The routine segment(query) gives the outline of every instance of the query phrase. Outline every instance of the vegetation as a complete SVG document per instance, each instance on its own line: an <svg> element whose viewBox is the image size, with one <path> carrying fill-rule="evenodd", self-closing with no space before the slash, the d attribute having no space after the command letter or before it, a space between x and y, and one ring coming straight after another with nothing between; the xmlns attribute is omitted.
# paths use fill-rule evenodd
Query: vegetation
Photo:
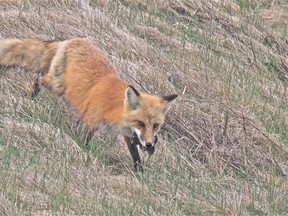
<svg viewBox="0 0 288 216"><path fill-rule="evenodd" d="M64 98L59 98L47 91L42 91L36 100L31 100L27 94L28 87L37 74L18 67L0 69L0 215L7 215L284 215L288 214L288 102L287 98L288 74L288 12L286 0L254 0L195 1L183 0L172 1L112 0L5 0L0 2L0 38L37 38L47 40L55 39L60 40L78 37L91 37L109 56L121 76L140 90L162 95L173 93L184 93L177 105L170 112L161 134L156 152L149 162L145 156L145 174L134 172L129 153L122 138L110 133L97 132L88 148L83 146L84 132L79 134L76 130L77 113Z"/></svg>

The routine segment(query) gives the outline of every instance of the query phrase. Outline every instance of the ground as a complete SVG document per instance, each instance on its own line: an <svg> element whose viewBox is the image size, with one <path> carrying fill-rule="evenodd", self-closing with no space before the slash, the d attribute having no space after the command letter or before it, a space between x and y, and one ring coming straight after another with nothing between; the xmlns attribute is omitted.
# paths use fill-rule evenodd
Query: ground
<svg viewBox="0 0 288 216"><path fill-rule="evenodd" d="M7 0L0 3L0 38L36 38L46 40L62 40L77 37L89 37L99 45L107 54L122 78L139 89L159 95L183 94L177 104L170 110L159 138L156 152L149 162L144 153L145 174L134 172L131 158L122 138L114 134L97 132L88 147L83 145L84 133L76 133L77 113L65 99L43 90L35 101L28 96L28 87L37 74L19 67L0 68L0 215L284 215L288 214L288 102L287 97L288 75L287 4L285 0L273 1L227 0L223 1L185 0L170 1L110 0L44 0Z"/></svg>

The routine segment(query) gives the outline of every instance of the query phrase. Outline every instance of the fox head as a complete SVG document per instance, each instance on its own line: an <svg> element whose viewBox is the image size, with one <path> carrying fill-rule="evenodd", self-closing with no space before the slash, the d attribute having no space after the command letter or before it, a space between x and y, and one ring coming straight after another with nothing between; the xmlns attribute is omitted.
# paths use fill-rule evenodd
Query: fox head
<svg viewBox="0 0 288 216"><path fill-rule="evenodd" d="M127 126L130 127L134 134L136 134L142 147L147 148L152 148L156 142L155 138L161 127L164 122L165 116L171 105L175 102L178 95L175 94L163 97L159 97L143 93L139 93L135 88L129 85L125 92L125 99L126 119Z"/></svg>

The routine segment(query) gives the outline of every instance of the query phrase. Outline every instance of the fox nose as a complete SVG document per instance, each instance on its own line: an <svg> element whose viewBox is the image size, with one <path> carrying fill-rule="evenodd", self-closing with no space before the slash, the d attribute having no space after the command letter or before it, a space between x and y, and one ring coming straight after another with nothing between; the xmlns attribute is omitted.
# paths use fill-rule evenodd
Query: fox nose
<svg viewBox="0 0 288 216"><path fill-rule="evenodd" d="M146 143L146 147L149 148L153 147L152 146L152 143Z"/></svg>

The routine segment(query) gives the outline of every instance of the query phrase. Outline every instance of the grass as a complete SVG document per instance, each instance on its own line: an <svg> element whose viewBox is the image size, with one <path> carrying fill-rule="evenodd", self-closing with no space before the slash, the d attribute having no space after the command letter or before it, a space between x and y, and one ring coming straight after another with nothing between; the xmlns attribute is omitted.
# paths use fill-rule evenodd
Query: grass
<svg viewBox="0 0 288 216"><path fill-rule="evenodd" d="M121 76L139 89L161 95L172 93L181 93L186 85L186 92L168 115L155 153L150 162L143 154L146 171L144 175L134 172L130 156L122 138L112 134L97 132L88 147L82 146L86 131L76 131L77 114L64 98L58 98L47 91L42 91L36 100L31 100L27 95L27 88L36 75L18 67L0 69L0 215L287 215L288 180L287 93L288 75L286 55L288 51L287 38L287 3L283 1L185 1L158 1L118 0L102 1L48 0L42 1L12 0L2 2L0 8L0 38L14 38L67 39L77 37L91 37L107 53Z"/></svg>

